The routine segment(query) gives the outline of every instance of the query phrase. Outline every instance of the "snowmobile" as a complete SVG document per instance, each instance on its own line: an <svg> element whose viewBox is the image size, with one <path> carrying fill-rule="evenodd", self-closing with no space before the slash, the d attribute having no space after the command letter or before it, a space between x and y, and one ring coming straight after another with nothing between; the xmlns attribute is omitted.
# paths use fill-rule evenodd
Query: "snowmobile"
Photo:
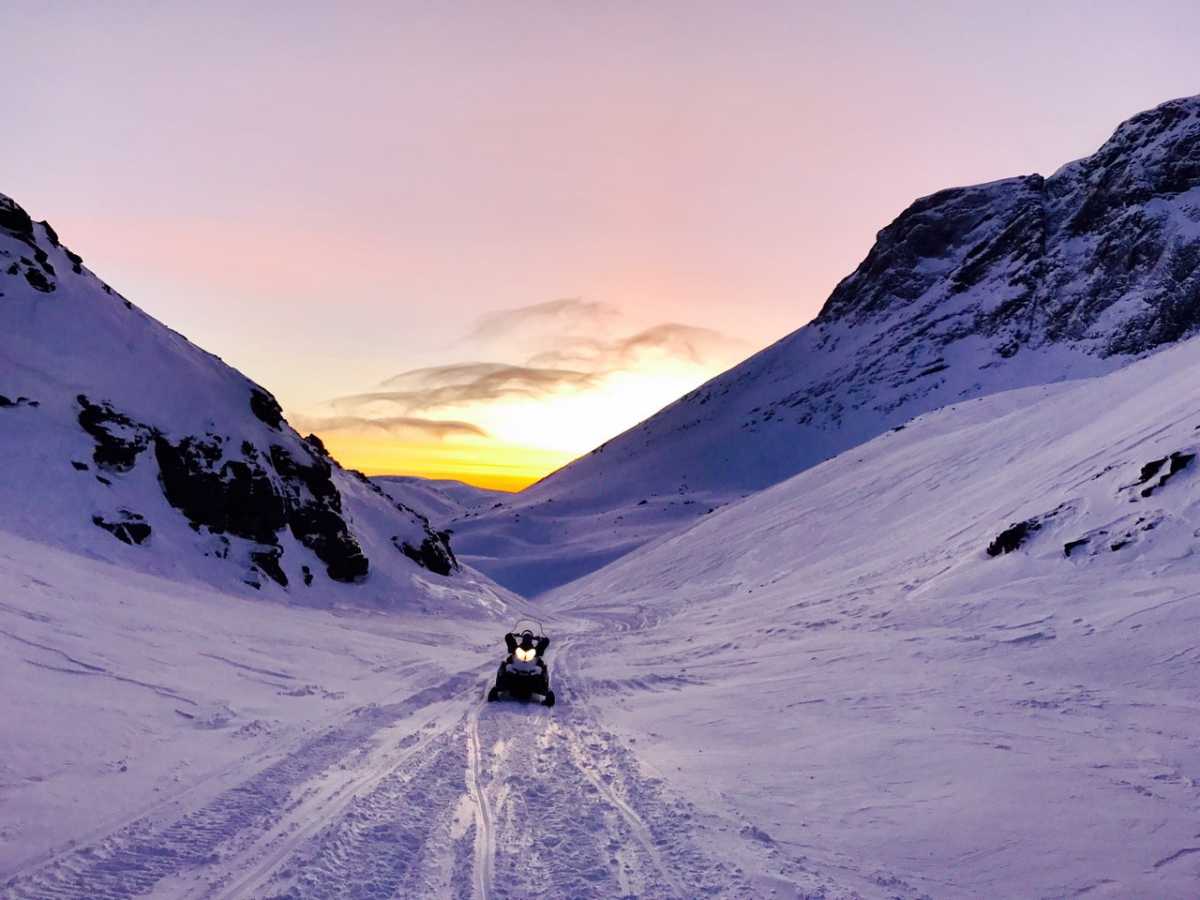
<svg viewBox="0 0 1200 900"><path fill-rule="evenodd" d="M504 636L509 653L499 666L495 685L488 691L487 702L497 701L503 694L515 699L528 700L535 695L542 695L544 706L551 707L555 702L555 695L550 686L548 668L543 656L549 642L539 623L530 622L537 627L537 635L530 628L520 629L526 621L518 621L513 630Z"/></svg>

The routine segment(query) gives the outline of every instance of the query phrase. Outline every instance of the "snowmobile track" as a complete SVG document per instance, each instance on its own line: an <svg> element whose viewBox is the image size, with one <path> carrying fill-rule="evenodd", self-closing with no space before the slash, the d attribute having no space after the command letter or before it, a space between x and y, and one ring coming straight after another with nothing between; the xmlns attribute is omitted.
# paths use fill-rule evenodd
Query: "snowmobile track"
<svg viewBox="0 0 1200 900"><path fill-rule="evenodd" d="M13 876L0 891L2 900L75 900L85 897L95 900L119 900L148 893L168 877L184 875L216 862L230 841L241 834L269 830L300 788L362 747L374 734L438 700L477 683L477 671L459 673L393 704L360 708L344 722L307 741L286 756L192 812L165 824L149 815L92 844L55 859L34 871Z"/></svg>
<svg viewBox="0 0 1200 900"><path fill-rule="evenodd" d="M455 867L445 852L455 846L451 829L457 805L467 790L465 773L468 765L465 722L461 722L440 734L420 753L382 778L372 790L355 798L341 816L315 834L280 867L272 879L271 893L253 895L277 898L381 900L397 897L459 896L469 876Z"/></svg>
<svg viewBox="0 0 1200 900"><path fill-rule="evenodd" d="M475 806L476 824L474 835L474 863L475 889L479 900L489 900L493 878L495 851L495 841L490 804L486 792L482 787L482 754L479 727L480 707L476 706L469 715L467 731L468 749L467 787Z"/></svg>

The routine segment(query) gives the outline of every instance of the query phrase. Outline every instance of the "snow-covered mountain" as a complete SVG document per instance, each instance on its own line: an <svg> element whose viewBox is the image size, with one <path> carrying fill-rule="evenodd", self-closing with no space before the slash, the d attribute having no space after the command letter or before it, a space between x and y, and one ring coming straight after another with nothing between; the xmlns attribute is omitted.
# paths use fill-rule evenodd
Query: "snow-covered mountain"
<svg viewBox="0 0 1200 900"><path fill-rule="evenodd" d="M488 580L457 564L446 533L434 529L423 515L391 500L376 484L338 465L315 437L302 438L287 424L271 394L141 311L89 271L46 222L36 222L10 198L0 196L0 528L152 573L197 578L220 587L285 596L296 602L358 602L379 605L462 602L475 607L502 608L506 601Z"/></svg>
<svg viewBox="0 0 1200 900"><path fill-rule="evenodd" d="M837 869L867 897L1193 897L1200 880L1194 813L1200 800L1200 726L1195 689L1200 621L1200 338L1191 339L1106 376L994 394L936 410L695 523L543 598L542 606L609 630L576 648L574 702L601 708L615 733L688 796L728 804L755 826L764 845L806 867Z"/></svg>
<svg viewBox="0 0 1200 900"><path fill-rule="evenodd" d="M370 479L376 484L394 501L420 513L433 522L443 522L465 516L478 514L513 496L511 492L485 489L450 479L428 479L415 476L377 476Z"/></svg>
<svg viewBox="0 0 1200 900"><path fill-rule="evenodd" d="M730 501L773 484L930 410L971 397L1109 372L1195 331L1200 324L1200 96L1172 101L1127 120L1097 152L1046 177L1033 175L943 191L917 201L879 233L876 243L858 269L838 285L817 319L491 511L450 522L460 555L508 586L530 595L578 577Z"/></svg>

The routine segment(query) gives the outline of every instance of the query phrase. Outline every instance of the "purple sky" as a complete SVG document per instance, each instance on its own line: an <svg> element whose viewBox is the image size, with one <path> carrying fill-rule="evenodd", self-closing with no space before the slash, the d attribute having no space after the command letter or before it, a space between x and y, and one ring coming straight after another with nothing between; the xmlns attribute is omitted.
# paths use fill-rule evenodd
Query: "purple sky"
<svg viewBox="0 0 1200 900"><path fill-rule="evenodd" d="M697 379L804 323L868 250L875 233L916 197L949 186L1053 169L1096 148L1122 119L1164 100L1200 90L1200 3L502 3L483 3L289 4L81 3L21 4L6 11L0 41L7 73L0 189L52 224L89 265L144 308L272 388L290 412L311 412L331 397L366 392L407 369L477 360L524 364L521 352L463 341L487 313L573 297L620 312L619 338L668 322L704 327L741 340L698 360Z"/></svg>

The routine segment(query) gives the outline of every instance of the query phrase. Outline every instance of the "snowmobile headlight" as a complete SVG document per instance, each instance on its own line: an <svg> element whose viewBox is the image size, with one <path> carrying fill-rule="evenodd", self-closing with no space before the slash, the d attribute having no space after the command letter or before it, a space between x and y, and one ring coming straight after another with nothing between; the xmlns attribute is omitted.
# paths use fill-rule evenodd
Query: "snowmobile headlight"
<svg viewBox="0 0 1200 900"><path fill-rule="evenodd" d="M515 655L517 660L523 662L532 662L536 656L536 649L532 648L528 649L523 649L519 647L515 650Z"/></svg>

